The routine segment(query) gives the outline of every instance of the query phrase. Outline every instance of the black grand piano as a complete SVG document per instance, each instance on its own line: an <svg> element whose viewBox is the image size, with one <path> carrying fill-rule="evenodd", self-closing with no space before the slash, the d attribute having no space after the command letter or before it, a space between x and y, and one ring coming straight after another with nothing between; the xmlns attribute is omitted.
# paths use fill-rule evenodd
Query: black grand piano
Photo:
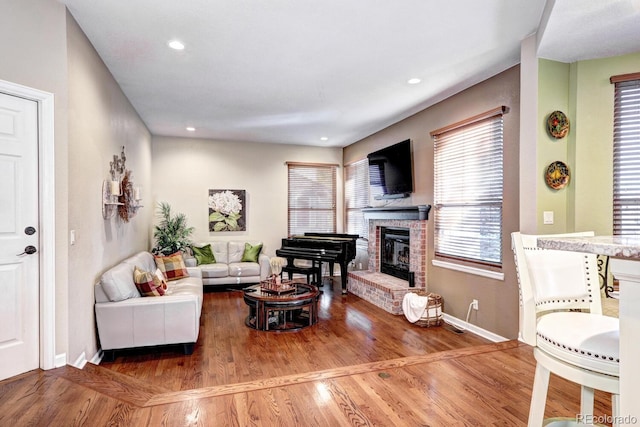
<svg viewBox="0 0 640 427"><path fill-rule="evenodd" d="M296 235L282 239L282 247L275 252L277 256L287 259L287 267L293 269L293 261L296 259L311 260L315 269L318 271L318 281L321 281L321 268L322 262L329 262L330 275L333 276L334 263L340 264L342 293L346 294L347 276L347 265L355 258L356 252L356 241L360 236L352 234L324 233L306 233L303 235Z"/></svg>

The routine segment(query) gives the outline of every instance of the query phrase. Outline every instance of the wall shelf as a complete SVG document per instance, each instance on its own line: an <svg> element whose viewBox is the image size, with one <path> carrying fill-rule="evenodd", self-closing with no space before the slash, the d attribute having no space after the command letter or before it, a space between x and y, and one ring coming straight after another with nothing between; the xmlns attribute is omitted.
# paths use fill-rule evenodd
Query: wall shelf
<svg viewBox="0 0 640 427"><path fill-rule="evenodd" d="M123 204L116 201L117 199L117 195L112 195L110 187L110 181L104 180L102 187L102 211L103 219L109 219L116 215L115 214L117 210L117 206Z"/></svg>

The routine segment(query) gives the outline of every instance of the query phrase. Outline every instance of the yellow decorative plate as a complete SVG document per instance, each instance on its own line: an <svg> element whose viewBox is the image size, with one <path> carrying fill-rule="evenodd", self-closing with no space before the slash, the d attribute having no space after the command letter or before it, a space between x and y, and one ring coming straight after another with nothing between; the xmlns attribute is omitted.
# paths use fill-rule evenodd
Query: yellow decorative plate
<svg viewBox="0 0 640 427"><path fill-rule="evenodd" d="M555 161L550 164L547 168L545 174L545 180L548 186L553 189L558 190L563 188L569 183L570 177L570 172L568 166L563 162L559 161Z"/></svg>
<svg viewBox="0 0 640 427"><path fill-rule="evenodd" d="M565 137L569 130L570 125L568 119L564 113L560 111L554 111L548 116L547 121L547 129L550 135L557 139Z"/></svg>

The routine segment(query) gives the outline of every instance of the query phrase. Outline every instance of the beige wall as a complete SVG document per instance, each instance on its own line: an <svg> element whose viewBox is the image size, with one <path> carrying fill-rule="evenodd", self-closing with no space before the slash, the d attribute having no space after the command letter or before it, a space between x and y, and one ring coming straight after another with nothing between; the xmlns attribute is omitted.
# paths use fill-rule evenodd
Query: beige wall
<svg viewBox="0 0 640 427"><path fill-rule="evenodd" d="M94 300L93 285L104 271L129 255L150 248L148 231L151 226L152 210L148 207L143 208L126 224L116 215L113 219L103 220L101 198L103 181L109 178L109 163L125 146L126 168L131 171L135 186L141 186L143 195L151 192L151 136L146 127L72 16L68 15L67 23L69 91L69 230L75 230L76 244L69 247L69 323L74 327L69 339L69 362L73 362L84 352L89 360L97 350L93 306Z"/></svg>
<svg viewBox="0 0 640 427"><path fill-rule="evenodd" d="M428 290L443 295L446 313L464 320L471 300L478 299L480 309L469 318L470 322L489 331L508 338L516 338L518 326L518 295L514 264L510 248L510 232L518 230L519 220L519 146L519 65L474 86L352 145L344 148L344 164L364 158L369 152L408 138L412 139L415 189L410 199L401 203L406 204L433 204L433 143L428 132L503 105L509 107L509 113L504 116L504 162L505 166L504 177L503 261L505 280L501 281L433 266L431 262L434 254L433 238L434 234L432 213L429 218L428 233L429 237L427 276Z"/></svg>
<svg viewBox="0 0 640 427"><path fill-rule="evenodd" d="M0 79L54 94L55 182L55 225L56 240L55 244L56 256L55 260L56 278L47 278L47 284L55 287L56 335L55 354L66 354L69 336L67 314L69 289L67 284L68 260L67 249L67 216L68 212L67 193L68 171L67 112L66 16L65 7L56 1L48 0L0 0L0 37L3 41L0 46Z"/></svg>
<svg viewBox="0 0 640 427"><path fill-rule="evenodd" d="M153 193L149 201L149 209L154 208L158 202L169 202L174 213L182 212L186 215L189 225L194 227L193 242L204 242L211 239L228 240L250 240L263 241L265 253L272 257L280 246L281 239L287 236L287 161L341 164L342 150L338 148L325 148L305 146L217 141L169 137L153 137ZM208 193L209 189L246 190L247 227L245 232L208 232ZM338 213L342 211L342 188L339 184L337 202ZM342 183L342 168L338 166L338 183ZM338 230L342 230L342 218L338 217Z"/></svg>

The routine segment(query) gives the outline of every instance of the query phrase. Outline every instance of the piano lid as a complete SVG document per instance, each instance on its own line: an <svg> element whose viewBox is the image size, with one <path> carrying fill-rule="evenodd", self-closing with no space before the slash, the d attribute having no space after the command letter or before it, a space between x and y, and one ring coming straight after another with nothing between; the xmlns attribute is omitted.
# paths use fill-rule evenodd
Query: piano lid
<svg viewBox="0 0 640 427"><path fill-rule="evenodd" d="M353 238L341 237L327 237L311 235L292 235L289 239L313 240L330 241L340 241L338 242L345 241L350 241L354 240Z"/></svg>

